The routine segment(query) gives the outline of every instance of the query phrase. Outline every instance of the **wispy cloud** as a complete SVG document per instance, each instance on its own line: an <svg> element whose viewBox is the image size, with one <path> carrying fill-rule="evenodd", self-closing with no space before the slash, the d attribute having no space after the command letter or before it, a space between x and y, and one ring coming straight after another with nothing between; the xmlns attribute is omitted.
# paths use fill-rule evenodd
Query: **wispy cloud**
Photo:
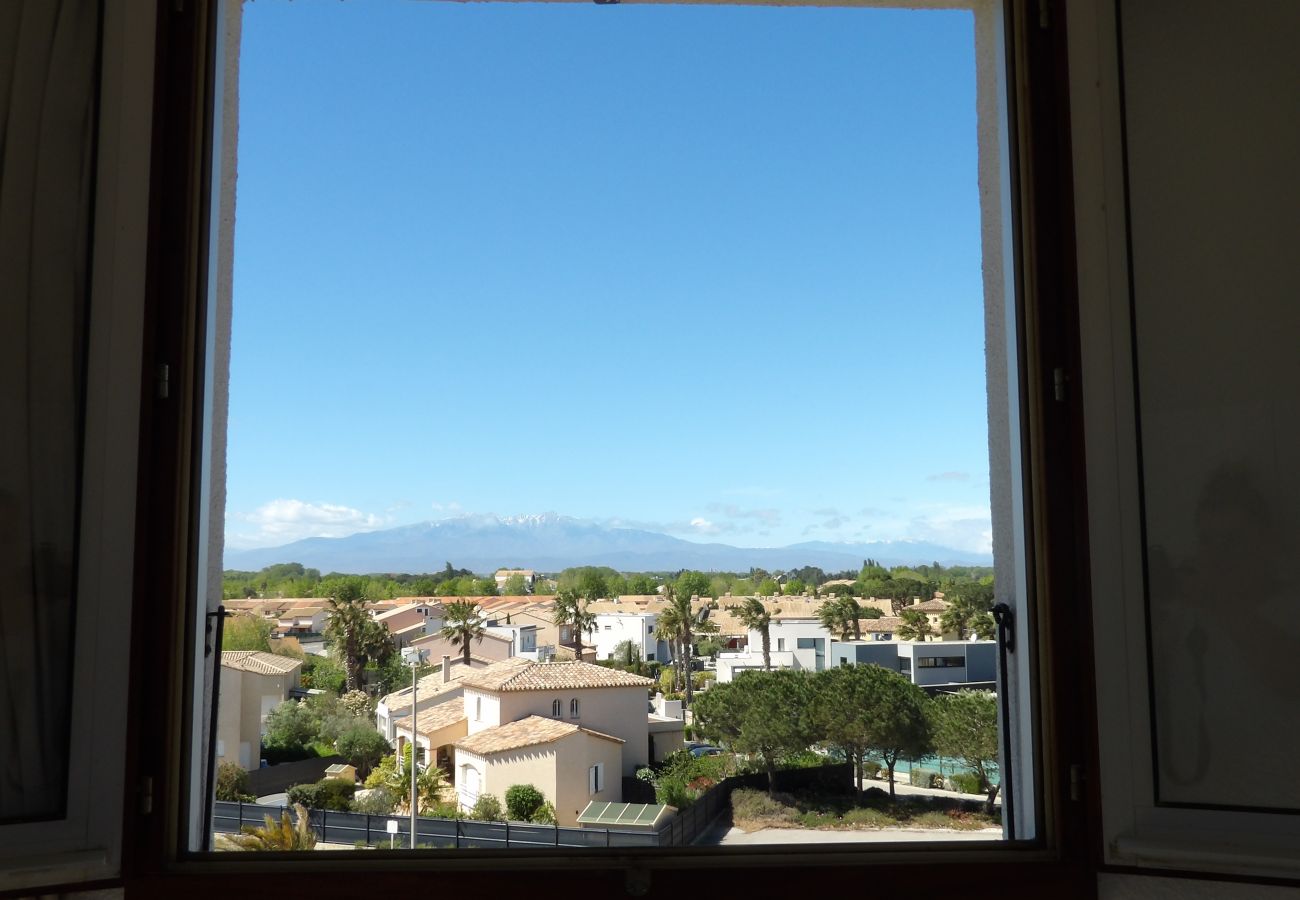
<svg viewBox="0 0 1300 900"><path fill-rule="evenodd" d="M969 481L971 477L970 473L963 471L947 471L928 475L925 479L929 482L965 482Z"/></svg>
<svg viewBox="0 0 1300 900"><path fill-rule="evenodd" d="M430 505L435 512L441 512L450 515L457 515L464 511L461 504L454 500L444 502L434 501Z"/></svg>
<svg viewBox="0 0 1300 900"><path fill-rule="evenodd" d="M374 514L343 505L280 498L264 504L250 513L227 513L227 520L236 527L228 527L226 545L243 548L278 545L310 537L339 537L385 527L393 522L391 514Z"/></svg>

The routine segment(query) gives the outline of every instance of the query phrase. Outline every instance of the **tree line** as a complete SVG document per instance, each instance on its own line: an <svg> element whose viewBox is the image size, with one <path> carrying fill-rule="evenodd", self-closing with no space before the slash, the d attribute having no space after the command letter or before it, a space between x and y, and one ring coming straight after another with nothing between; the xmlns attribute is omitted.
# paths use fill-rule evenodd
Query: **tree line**
<svg viewBox="0 0 1300 900"><path fill-rule="evenodd" d="M697 731L732 750L761 760L769 778L769 793L773 793L779 759L817 745L838 749L854 764L855 784L862 791L864 756L874 754L886 768L893 798L895 767L900 760L918 759L935 752L961 760L978 778L986 797L986 811L992 814L999 787L994 781L998 757L996 695L980 691L961 691L932 698L903 675L877 665L840 666L817 673L789 670L745 672L729 683L715 685L701 695L694 708Z"/></svg>

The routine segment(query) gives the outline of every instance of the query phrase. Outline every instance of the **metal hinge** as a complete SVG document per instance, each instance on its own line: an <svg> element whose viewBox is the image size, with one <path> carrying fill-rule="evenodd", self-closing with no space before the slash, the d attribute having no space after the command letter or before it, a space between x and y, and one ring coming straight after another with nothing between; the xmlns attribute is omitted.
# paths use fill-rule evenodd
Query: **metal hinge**
<svg viewBox="0 0 1300 900"><path fill-rule="evenodd" d="M1070 797L1072 801L1078 801L1082 800L1082 786L1086 779L1084 769L1081 764L1072 764L1069 769L1070 791Z"/></svg>
<svg viewBox="0 0 1300 900"><path fill-rule="evenodd" d="M1053 370L1054 399L1058 402L1064 402L1066 398L1066 376L1063 368L1058 367Z"/></svg>
<svg viewBox="0 0 1300 900"><path fill-rule="evenodd" d="M156 366L155 375L155 389L156 399L165 400L169 398L170 388L170 368L168 364L161 363Z"/></svg>
<svg viewBox="0 0 1300 900"><path fill-rule="evenodd" d="M151 815L153 806L153 778L150 776L146 776L141 779L139 791L139 813L142 815Z"/></svg>

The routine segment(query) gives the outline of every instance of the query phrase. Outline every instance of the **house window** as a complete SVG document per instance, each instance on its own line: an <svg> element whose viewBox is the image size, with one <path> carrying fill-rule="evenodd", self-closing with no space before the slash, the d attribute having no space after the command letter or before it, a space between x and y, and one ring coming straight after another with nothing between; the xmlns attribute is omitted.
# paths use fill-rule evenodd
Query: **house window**
<svg viewBox="0 0 1300 900"><path fill-rule="evenodd" d="M569 714L570 718L577 719L579 715L580 706L578 698L575 698L570 700L569 709Z"/></svg>
<svg viewBox="0 0 1300 900"><path fill-rule="evenodd" d="M646 661L655 661L655 652L647 652L646 655Z"/></svg>
<svg viewBox="0 0 1300 900"><path fill-rule="evenodd" d="M551 708L551 716L554 718L561 718L561 699L554 699Z"/></svg>
<svg viewBox="0 0 1300 900"><path fill-rule="evenodd" d="M600 793L604 788L604 783L603 764L597 763L589 768L589 794L594 795Z"/></svg>
<svg viewBox="0 0 1300 900"><path fill-rule="evenodd" d="M964 656L929 656L925 657L918 657L916 664L918 668L941 668L964 667L966 664Z"/></svg>
<svg viewBox="0 0 1300 900"><path fill-rule="evenodd" d="M777 646L776 647L777 651L785 651L785 639L779 637L776 642Z"/></svg>

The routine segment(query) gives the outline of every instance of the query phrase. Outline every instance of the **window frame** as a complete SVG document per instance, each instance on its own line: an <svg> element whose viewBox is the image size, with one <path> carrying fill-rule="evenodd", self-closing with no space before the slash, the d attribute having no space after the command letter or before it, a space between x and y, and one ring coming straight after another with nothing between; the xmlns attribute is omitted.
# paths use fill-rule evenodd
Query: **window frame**
<svg viewBox="0 0 1300 900"><path fill-rule="evenodd" d="M1079 521L1085 498L1079 410L1051 400L1054 370L1078 371L1068 144L1068 84L1065 71L1064 3L1008 0L1000 17L1008 75L1007 112L1015 137L1007 150L1011 179L1014 266L1006 275L1018 285L1014 324L1022 343L1018 372L1024 468L1032 477L1022 498L1034 529L1025 539L1038 564L1029 568L1043 614L1023 626L1040 649L1033 657L1044 744L1038 757L1043 833L1033 844L892 846L882 851L848 851L831 847L718 848L705 854L631 850L569 853L476 851L377 861L367 854L312 853L313 868L330 876L311 881L320 896L351 896L363 888L409 889L425 884L424 870L436 864L445 888L479 890L509 886L522 871L553 867L584 870L589 889L616 895L653 883L657 892L681 872L701 891L731 889L737 870L761 866L768 885L803 885L812 871L826 889L859 887L865 876L883 890L913 889L921 871L931 888L1005 899L1012 883L1028 897L1050 890L1063 897L1090 896L1095 886L1096 792L1069 784L1070 766L1092 766L1093 705L1086 534ZM193 613L207 488L193 476L203 469L204 419L204 295L209 283L212 110L219 93L213 63L221 39L239 39L220 15L228 0L207 5L158 3L155 145L157 163L152 173L145 360L175 355L177 404L145 409L141 429L141 510L137 517L135 643L157 649L147 664L132 658L127 784L152 779L153 805L129 804L124 830L124 883L130 891L222 896L230 892L301 887L303 859L216 860L182 851L187 771L185 724L191 703L176 686L190 683L188 636L196 633ZM568 884L536 882L543 897L569 890ZM147 365L142 390L150 390L152 373ZM986 12L991 0L972 0Z"/></svg>

